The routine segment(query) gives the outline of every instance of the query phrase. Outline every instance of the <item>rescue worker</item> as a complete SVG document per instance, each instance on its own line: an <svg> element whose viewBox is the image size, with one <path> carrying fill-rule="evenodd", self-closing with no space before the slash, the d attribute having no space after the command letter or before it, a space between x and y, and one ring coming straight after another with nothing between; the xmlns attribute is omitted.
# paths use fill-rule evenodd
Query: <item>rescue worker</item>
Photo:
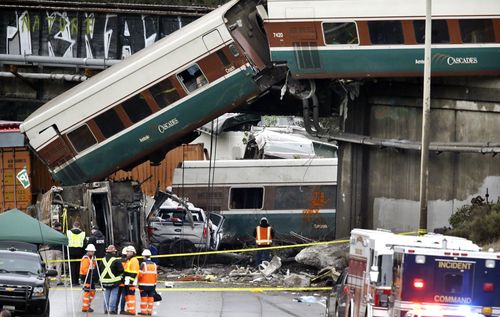
<svg viewBox="0 0 500 317"><path fill-rule="evenodd" d="M80 260L84 253L83 248L85 240L85 232L80 229L80 222L74 221L72 229L67 231L68 242L69 252L69 259L77 261L70 261L70 273L72 285L75 286L79 285L79 265L78 260Z"/></svg>
<svg viewBox="0 0 500 317"><path fill-rule="evenodd" d="M95 253L96 249L93 244L88 244L86 248L87 253L82 257L80 265L80 278L84 284L83 290L82 307L82 312L91 312L95 311L91 308L92 301L95 295L95 283L99 281L99 277L97 267L96 268L97 263L95 259Z"/></svg>
<svg viewBox="0 0 500 317"><path fill-rule="evenodd" d="M261 247L267 247L272 246L272 240L274 235L274 231L268 221L266 217L262 217L259 224L254 231L254 236L256 240L256 244L258 248ZM258 267L264 261L270 261L270 250L258 250L256 253L256 261L255 265Z"/></svg>
<svg viewBox="0 0 500 317"><path fill-rule="evenodd" d="M126 250L127 254L127 261L125 265L124 272L124 281L126 298L126 303L125 312L121 313L124 315L136 315L136 301L135 294L137 282L137 278L139 273L140 267L138 259L136 257L136 251L134 246L128 246Z"/></svg>
<svg viewBox="0 0 500 317"><path fill-rule="evenodd" d="M140 315L147 315L151 316L153 311L154 300L155 290L157 282L157 267L155 263L151 259L151 250L145 249L142 253L144 260L140 266L139 276L138 281L141 299L141 305L140 303L141 310Z"/></svg>
<svg viewBox="0 0 500 317"><path fill-rule="evenodd" d="M105 237L98 227L94 225L91 230L91 234L88 238L87 244L93 244L96 248L96 252L95 256L100 259L104 257L105 255L106 244Z"/></svg>
<svg viewBox="0 0 500 317"><path fill-rule="evenodd" d="M121 284L123 272L123 267L118 257L116 257L116 249L114 245L109 245L106 249L106 254L101 263L101 282L104 289L104 313L117 314L118 296L119 285Z"/></svg>
<svg viewBox="0 0 500 317"><path fill-rule="evenodd" d="M120 285L119 283L118 297L120 304L120 313L121 315L124 311L125 313L126 294L124 281L124 277L122 274L122 279ZM121 261L122 267L124 270L127 260L127 247L122 248L122 252Z"/></svg>

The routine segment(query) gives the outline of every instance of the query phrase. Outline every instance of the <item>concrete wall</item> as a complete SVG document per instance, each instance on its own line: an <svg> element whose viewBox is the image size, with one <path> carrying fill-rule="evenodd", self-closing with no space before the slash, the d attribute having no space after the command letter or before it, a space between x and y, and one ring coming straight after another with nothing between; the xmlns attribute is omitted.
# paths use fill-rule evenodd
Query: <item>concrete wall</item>
<svg viewBox="0 0 500 317"><path fill-rule="evenodd" d="M400 150L347 143L340 143L341 159L337 232L337 237L346 236L352 227L384 228L396 231L406 231L418 229L419 219L419 197L420 151ZM431 110L431 142L500 143L500 79L457 79L444 81L437 79L434 83ZM500 199L500 155L464 153L441 153L431 152L429 162L429 181L428 230L447 226L450 215L460 207L470 203L471 198L488 193L490 201ZM421 141L421 84L408 82L398 83L379 82L365 85L361 92L366 101L351 103L344 131L379 138Z"/></svg>

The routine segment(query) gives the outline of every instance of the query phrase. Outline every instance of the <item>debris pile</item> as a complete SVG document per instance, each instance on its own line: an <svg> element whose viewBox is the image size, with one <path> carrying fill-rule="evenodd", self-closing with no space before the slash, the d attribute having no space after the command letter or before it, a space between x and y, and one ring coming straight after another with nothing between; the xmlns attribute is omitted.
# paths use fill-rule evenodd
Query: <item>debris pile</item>
<svg viewBox="0 0 500 317"><path fill-rule="evenodd" d="M339 271L346 267L347 263L347 257L348 247L344 244L325 244L321 245L317 245L306 248L300 251L295 257L295 261L301 264L312 266L317 268L322 269L326 267L332 267Z"/></svg>
<svg viewBox="0 0 500 317"><path fill-rule="evenodd" d="M201 267L179 270L171 268L162 268L163 279L167 279L168 287L182 287L183 283L194 283L199 287L213 287L224 283L226 287L230 286L279 287L303 288L313 286L320 286L331 285L338 277L347 264L347 258L348 244L340 245L317 245L303 249L293 257L287 256L283 253L276 252L284 257L276 255L270 261L265 261L257 267L248 265L234 265L212 264Z"/></svg>

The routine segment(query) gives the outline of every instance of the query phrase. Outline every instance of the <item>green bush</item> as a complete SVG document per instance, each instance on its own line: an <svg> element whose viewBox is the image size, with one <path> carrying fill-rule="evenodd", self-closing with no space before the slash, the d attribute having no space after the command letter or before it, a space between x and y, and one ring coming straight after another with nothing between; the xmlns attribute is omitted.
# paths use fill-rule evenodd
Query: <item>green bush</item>
<svg viewBox="0 0 500 317"><path fill-rule="evenodd" d="M483 198L478 196L471 201L471 205L467 205L460 208L451 216L449 220L451 227L447 234L464 237L469 239L479 244L490 243L499 239L500 237L500 202L492 203L485 202Z"/></svg>

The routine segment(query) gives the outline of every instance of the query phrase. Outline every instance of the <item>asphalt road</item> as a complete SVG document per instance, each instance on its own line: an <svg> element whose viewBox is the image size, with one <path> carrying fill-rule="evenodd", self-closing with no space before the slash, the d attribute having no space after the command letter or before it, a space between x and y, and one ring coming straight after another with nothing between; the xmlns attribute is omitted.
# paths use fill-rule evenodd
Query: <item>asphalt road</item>
<svg viewBox="0 0 500 317"><path fill-rule="evenodd" d="M268 292L258 293L246 291L242 292L228 291L208 291L200 292L184 291L180 290L159 292L164 300L155 304L153 316L198 317L210 317L214 316L227 317L247 317L318 316L324 316L325 307L321 297L310 294L301 294L286 292ZM51 308L51 317L73 316L72 306L75 306L75 316L87 316L86 313L81 313L81 291L76 290L72 292L61 289L53 289L50 294ZM88 316L105 316L103 305L103 293L98 291L92 305L95 312L87 314ZM137 295L137 310L140 299Z"/></svg>

